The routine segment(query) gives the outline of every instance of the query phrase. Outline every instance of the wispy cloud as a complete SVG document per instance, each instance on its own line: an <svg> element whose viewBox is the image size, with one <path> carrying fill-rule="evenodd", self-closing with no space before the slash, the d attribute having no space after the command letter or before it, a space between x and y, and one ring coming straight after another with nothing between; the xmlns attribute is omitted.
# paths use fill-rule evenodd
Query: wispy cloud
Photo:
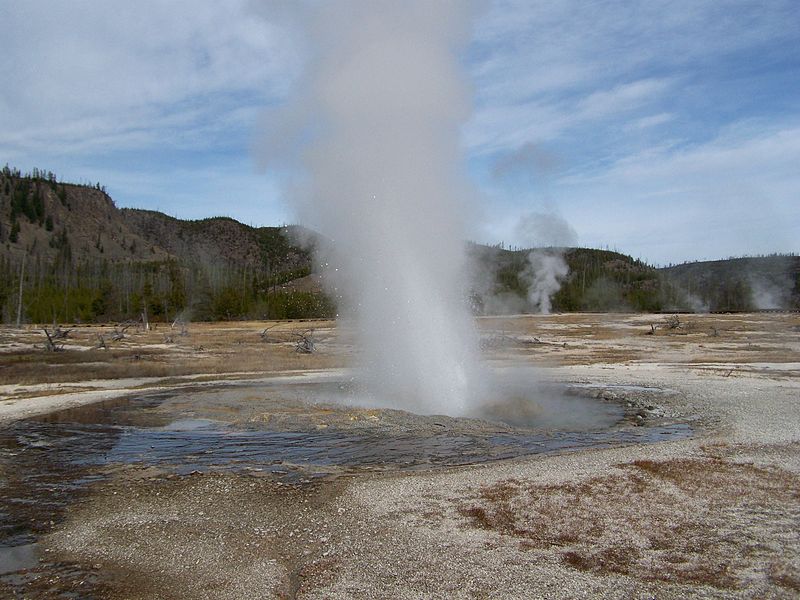
<svg viewBox="0 0 800 600"><path fill-rule="evenodd" d="M592 93L577 103L578 119L595 119L629 111L661 97L670 87L671 81L663 79L648 78L615 86L611 89L598 91Z"/></svg>
<svg viewBox="0 0 800 600"><path fill-rule="evenodd" d="M161 133L190 128L215 118L224 118L244 100L257 106L286 91L294 61L277 28L247 12L247 3L144 2L135 5L118 1L53 4L36 0L8 5L4 10L4 59L0 100L5 109L0 115L0 148L17 147L24 142L35 148L47 140L51 144L68 143L73 151L94 151L101 143L112 149L154 143Z"/></svg>
<svg viewBox="0 0 800 600"><path fill-rule="evenodd" d="M582 241L601 245L616 244L621 248L663 262L700 258L714 258L751 252L797 251L797 233L800 229L800 202L796 164L800 164L800 124L795 122L774 126L752 123L729 128L707 143L680 147L666 146L623 158L601 173L563 177L557 184L571 219L581 234Z"/></svg>
<svg viewBox="0 0 800 600"><path fill-rule="evenodd" d="M630 129L642 130L659 126L674 120L677 117L671 113L664 112L639 118L629 123L627 126Z"/></svg>
<svg viewBox="0 0 800 600"><path fill-rule="evenodd" d="M623 112L617 102L650 114L680 110L688 113L714 90L720 78L735 77L741 81L748 70L774 50L797 58L796 44L798 36L792 23L796 20L796 6L792 1L775 0L767 3L751 1L708 2L655 0L633 7L627 2L584 3L577 0L535 4L524 0L500 0L493 3L477 29L472 71L476 84L476 114L466 136L472 149L492 153L520 146L519 128L540 137L525 141L538 141L561 134L567 128L590 121L591 117ZM693 88L694 97L669 87L679 77L681 89ZM518 119L519 114L529 114L539 126L534 128L530 119ZM731 61L738 61L739 72L734 74Z"/></svg>

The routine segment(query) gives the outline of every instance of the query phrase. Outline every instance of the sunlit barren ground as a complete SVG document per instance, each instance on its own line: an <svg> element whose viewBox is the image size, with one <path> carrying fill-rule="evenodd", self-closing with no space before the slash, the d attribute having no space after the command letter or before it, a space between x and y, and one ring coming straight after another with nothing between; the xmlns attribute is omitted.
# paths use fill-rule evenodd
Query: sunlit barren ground
<svg viewBox="0 0 800 600"><path fill-rule="evenodd" d="M572 597L797 597L800 585L800 315L766 314L680 315L676 321L662 315L580 314L478 319L484 355L494 369L534 367L537 381L565 385L593 402L620 405L623 416L611 439L585 434L565 438L529 431L483 420L423 416L325 401L328 390L346 388L353 338L330 322L189 324L184 334L163 324L150 331L126 330L124 339L112 341L113 327L73 327L61 352L45 352L42 329L0 329L0 476L3 486L0 595L50 599L63 592L105 598ZM204 431L211 424L240 446L181 447L190 437L169 438L169 431ZM314 339L314 354L295 352L299 333ZM66 438L78 440L82 453L57 445ZM531 443L525 452L510 446Z"/></svg>

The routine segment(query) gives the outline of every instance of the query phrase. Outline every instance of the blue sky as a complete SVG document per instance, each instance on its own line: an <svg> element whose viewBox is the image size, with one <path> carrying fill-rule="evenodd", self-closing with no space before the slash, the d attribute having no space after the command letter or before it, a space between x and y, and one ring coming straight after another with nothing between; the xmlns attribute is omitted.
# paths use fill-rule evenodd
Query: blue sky
<svg viewBox="0 0 800 600"><path fill-rule="evenodd" d="M486 242L527 245L536 240L519 239L519 220L530 212L556 212L577 232L579 245L614 248L658 264L757 253L800 251L800 4L795 0L642 1L489 1L476 19L472 41L462 59L473 90L473 113L461 132L464 158L475 186L476 212L471 238ZM0 2L0 82L0 161L27 170L35 166L52 170L66 180L102 182L119 205L155 209L186 219L225 214L254 225L275 225L296 219L274 175L259 171L252 154L265 108L282 104L302 67L302 57L285 31L265 18L258 1L150 1Z"/></svg>

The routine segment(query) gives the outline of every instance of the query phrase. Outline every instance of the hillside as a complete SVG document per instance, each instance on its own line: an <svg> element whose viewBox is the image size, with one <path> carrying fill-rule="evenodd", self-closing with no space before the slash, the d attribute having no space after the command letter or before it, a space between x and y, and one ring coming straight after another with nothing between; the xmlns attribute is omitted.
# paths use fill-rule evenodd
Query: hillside
<svg viewBox="0 0 800 600"><path fill-rule="evenodd" d="M210 264L248 265L252 268L281 272L309 268L310 252L292 242L294 227L275 227L253 228L229 218L218 217L194 221L180 220L154 211L118 208L102 188L57 182L53 174L24 176L7 169L0 173L0 258L18 262L24 255L30 260L51 263L61 258L68 258L82 264L99 262L156 262L172 260Z"/></svg>
<svg viewBox="0 0 800 600"><path fill-rule="evenodd" d="M616 252L583 248L543 249L562 256L569 270L559 290L552 298L553 310L557 312L568 311L655 311L680 303L676 290L663 282L656 269L632 257ZM528 276L530 249L510 250L471 244L469 254L474 265L473 300L479 313L487 314L532 312L533 308L528 299L528 290L531 282Z"/></svg>
<svg viewBox="0 0 800 600"><path fill-rule="evenodd" d="M569 269L561 287L552 299L553 311L667 311L714 312L768 310L800 310L800 257L791 255L737 258L714 261L696 262L662 268L656 268L618 252L580 248L569 248L555 251L563 257ZM476 265L476 279L473 283L477 312L489 314L531 312L532 308L527 298L529 283L526 272L530 250L506 250L472 244L469 251Z"/></svg>
<svg viewBox="0 0 800 600"><path fill-rule="evenodd" d="M93 186L62 183L51 173L36 171L25 176L7 167L0 172L0 317L4 323L16 321L20 276L24 276L21 320L32 322L69 321L99 321L137 319L145 312L150 319L171 320L177 317L199 320L246 318L297 318L335 315L334 303L325 295L320 276L313 272L312 248L294 240L314 240L314 233L294 227L250 227L229 218L218 217L192 221L178 219L153 211L117 207L99 184ZM622 253L594 249L570 248L536 250L561 257L568 270L552 300L553 311L718 311L800 307L800 257L776 256L693 263L657 269ZM533 313L536 309L528 295L532 285L531 250L515 251L469 243L473 311L477 314Z"/></svg>
<svg viewBox="0 0 800 600"><path fill-rule="evenodd" d="M122 219L128 227L138 235L161 248L170 255L183 261L207 264L221 264L246 265L255 269L280 272L308 269L311 264L310 248L302 248L292 241L296 238L296 227L271 227L253 228L230 218L220 217L197 220L181 220L153 211L125 208L120 211Z"/></svg>
<svg viewBox="0 0 800 600"><path fill-rule="evenodd" d="M686 263L659 270L667 280L685 292L690 308L700 311L714 311L766 309L800 309L800 257L788 255L771 255L773 256L734 258L724 260Z"/></svg>
<svg viewBox="0 0 800 600"><path fill-rule="evenodd" d="M54 177L22 177L7 170L0 173L0 258L17 262L24 256L46 263L73 259L79 262L90 262L99 260L120 261L156 261L170 258L166 252L156 244L139 236L125 221L109 196L99 188L57 182Z"/></svg>
<svg viewBox="0 0 800 600"><path fill-rule="evenodd" d="M301 233L292 227L250 227L228 218L212 218L195 221L182 221L154 211L118 208L100 185L92 186L58 182L54 174L37 171L24 175L7 167L0 172L0 309L4 323L15 320L19 279L24 270L24 318L31 321L90 320L137 318L146 307L151 318L172 319L178 314L200 319L233 318L244 315L281 318L306 316L331 310L328 301L319 293L281 288L283 284L311 273L311 250L292 241Z"/></svg>

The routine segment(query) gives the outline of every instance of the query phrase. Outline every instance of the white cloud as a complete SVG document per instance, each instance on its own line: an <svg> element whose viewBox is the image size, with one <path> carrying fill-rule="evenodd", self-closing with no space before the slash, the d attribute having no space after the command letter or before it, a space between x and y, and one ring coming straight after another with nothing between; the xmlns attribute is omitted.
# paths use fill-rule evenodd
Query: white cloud
<svg viewBox="0 0 800 600"><path fill-rule="evenodd" d="M731 128L707 143L681 148L660 148L621 160L602 173L591 176L565 177L556 184L569 217L580 233L583 242L603 245L614 243L625 251L640 254L649 253L649 259L665 262L697 258L716 258L752 252L795 251L800 227L800 197L797 192L800 181L796 165L800 163L800 126L791 123L766 129L752 123Z"/></svg>
<svg viewBox="0 0 800 600"><path fill-rule="evenodd" d="M114 150L156 142L163 131L191 127L216 117L221 118L238 103L262 104L272 96L282 94L289 82L294 59L279 30L247 11L247 2L241 1L221 3L180 1L131 3L119 1L55 3L38 1L8 4L4 10L3 42L5 59L0 68L4 85L0 88L0 148L7 150L63 143L75 151L89 151L103 145Z"/></svg>
<svg viewBox="0 0 800 600"><path fill-rule="evenodd" d="M796 4L791 0L772 0L766 3L754 0L696 1L653 0L635 5L621 1L589 3L578 0L555 2L531 2L527 0L496 0L477 26L471 71L476 91L476 112L464 135L470 150L485 153L513 150L526 142L537 142L563 134L567 128L598 118L640 107L648 114L673 112L669 107L676 99L669 88L685 73L699 74L701 89L707 73L719 75L719 60L766 45L790 48L796 45ZM532 137L522 140L522 132Z"/></svg>
<svg viewBox="0 0 800 600"><path fill-rule="evenodd" d="M628 125L628 129L642 130L660 126L673 120L677 117L671 113L664 112L646 116L635 120Z"/></svg>
<svg viewBox="0 0 800 600"><path fill-rule="evenodd" d="M592 93L577 104L579 119L595 119L634 109L659 96L669 89L671 82L667 80L649 78L618 85L609 90L601 90Z"/></svg>

